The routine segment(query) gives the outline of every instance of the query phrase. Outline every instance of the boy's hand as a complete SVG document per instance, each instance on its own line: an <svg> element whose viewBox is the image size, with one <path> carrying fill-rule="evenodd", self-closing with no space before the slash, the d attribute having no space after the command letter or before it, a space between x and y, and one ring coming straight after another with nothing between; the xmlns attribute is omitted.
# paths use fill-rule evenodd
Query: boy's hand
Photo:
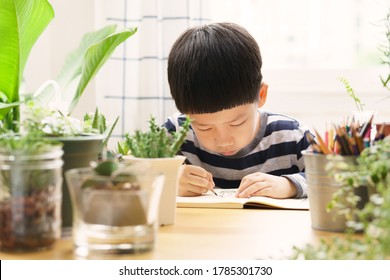
<svg viewBox="0 0 390 280"><path fill-rule="evenodd" d="M295 185L291 181L284 177L277 176L259 172L247 175L243 178L236 194L236 197L245 198L253 196L265 196L273 198L287 198L294 197L297 191Z"/></svg>
<svg viewBox="0 0 390 280"><path fill-rule="evenodd" d="M198 166L190 165L182 165L179 170L178 179L178 196L198 196L204 193L213 188L214 188L215 184L213 181L211 173L208 172L204 169Z"/></svg>

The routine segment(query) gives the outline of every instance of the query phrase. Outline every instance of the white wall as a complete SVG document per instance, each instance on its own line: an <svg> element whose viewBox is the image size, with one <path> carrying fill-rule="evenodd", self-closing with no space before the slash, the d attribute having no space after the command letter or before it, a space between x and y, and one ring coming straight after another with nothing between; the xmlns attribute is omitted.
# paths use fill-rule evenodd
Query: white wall
<svg viewBox="0 0 390 280"><path fill-rule="evenodd" d="M59 72L63 64L68 53L77 48L82 36L87 32L95 30L95 21L94 0L49 0L55 12L55 17L41 36L32 50L25 70L26 91L36 91L47 79L54 79ZM80 102L72 115L76 117L83 116L85 112L94 111L96 106L95 95L94 96L95 86L93 80L88 86Z"/></svg>
<svg viewBox="0 0 390 280"><path fill-rule="evenodd" d="M381 85L379 75L386 72L383 67L374 67L376 68L358 69L330 69L282 70L270 70L264 69L264 81L269 84L268 97L264 109L290 115L298 119L303 122L311 128L315 128L322 132L328 124L329 127L332 123L338 123L347 120L347 116L351 117L352 113L356 108L354 101L347 93L342 83L336 77L346 77L355 91L355 93L365 105L364 110L377 112L373 121L380 122L386 121L390 123L390 91L386 91Z"/></svg>
<svg viewBox="0 0 390 280"><path fill-rule="evenodd" d="M390 121L390 93L380 86L379 74L386 74L387 69L379 66L363 68L339 69L277 69L269 67L271 59L265 51L263 55L264 67L264 81L269 84L269 94L265 109L290 115L297 118L305 123L311 128L315 127L319 130L323 130L326 124L332 121L339 122L348 114L356 108L353 101L347 94L343 86L336 78L341 76L346 77L358 95L366 105L366 110L377 110L376 121ZM76 48L83 34L96 29L95 14L95 0L51 0L56 16L33 49L27 65L25 75L27 89L32 91L37 89L45 80L55 77L63 63L66 55L72 50ZM96 108L95 91L95 81L92 81L87 89L74 113L77 118L87 112L92 111ZM118 4L116 0L112 2Z"/></svg>

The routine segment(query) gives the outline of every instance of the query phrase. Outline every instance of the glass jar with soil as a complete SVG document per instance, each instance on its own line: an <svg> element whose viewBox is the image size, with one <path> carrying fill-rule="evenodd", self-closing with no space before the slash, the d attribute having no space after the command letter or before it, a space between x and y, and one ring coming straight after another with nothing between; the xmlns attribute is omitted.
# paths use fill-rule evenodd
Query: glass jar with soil
<svg viewBox="0 0 390 280"><path fill-rule="evenodd" d="M56 240L61 237L61 202L62 194L61 190L62 180L62 167L63 163L62 158L63 151L61 146L57 145L42 150L38 149L30 149L28 154L26 151L18 151L0 150L0 250L12 252L21 251L34 251L46 249L52 247Z"/></svg>

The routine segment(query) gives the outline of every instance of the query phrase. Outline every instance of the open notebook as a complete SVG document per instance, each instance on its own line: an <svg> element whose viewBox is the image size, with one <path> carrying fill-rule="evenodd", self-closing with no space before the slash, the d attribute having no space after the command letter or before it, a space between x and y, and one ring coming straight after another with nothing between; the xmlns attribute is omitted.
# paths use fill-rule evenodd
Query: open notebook
<svg viewBox="0 0 390 280"><path fill-rule="evenodd" d="M208 192L200 196L192 197L177 197L176 201L177 203L177 207L196 208L257 208L280 209L303 210L309 210L309 202L307 198L299 199L277 199L266 197L235 198L236 189L214 189L218 196L217 196L211 192Z"/></svg>

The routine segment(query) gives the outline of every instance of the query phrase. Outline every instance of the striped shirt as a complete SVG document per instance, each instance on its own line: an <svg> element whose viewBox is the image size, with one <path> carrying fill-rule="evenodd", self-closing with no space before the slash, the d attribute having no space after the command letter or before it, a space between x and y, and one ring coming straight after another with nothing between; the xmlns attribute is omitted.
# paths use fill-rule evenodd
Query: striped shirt
<svg viewBox="0 0 390 280"><path fill-rule="evenodd" d="M213 175L213 179L217 187L224 188L238 188L243 177L256 172L260 172L285 177L292 181L297 188L297 193L296 198L307 197L307 186L304 171L304 163L301 151L306 150L310 145L306 139L305 134L310 132L296 120L287 116L263 111L260 111L260 128L256 136L249 144L234 155L230 156L225 156L203 149L191 128L186 137L186 142L182 145L180 154L186 156L186 163L202 167ZM177 127L185 121L185 115L181 114L177 114L168 118L164 126L171 132L177 131Z"/></svg>

